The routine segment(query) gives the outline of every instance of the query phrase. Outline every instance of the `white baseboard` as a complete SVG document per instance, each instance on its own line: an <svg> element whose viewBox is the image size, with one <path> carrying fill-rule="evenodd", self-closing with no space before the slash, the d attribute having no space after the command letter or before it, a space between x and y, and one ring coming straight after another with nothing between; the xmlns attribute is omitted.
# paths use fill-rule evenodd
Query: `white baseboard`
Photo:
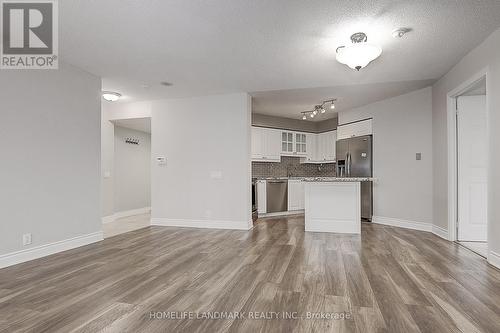
<svg viewBox="0 0 500 333"><path fill-rule="evenodd" d="M372 216L372 222L374 223L391 226L404 228L422 231L432 232L432 224L428 223L413 221L394 218L376 216Z"/></svg>
<svg viewBox="0 0 500 333"><path fill-rule="evenodd" d="M492 265L499 269L500 269L500 254L497 253L493 251L490 251L490 253L488 257L488 262Z"/></svg>
<svg viewBox="0 0 500 333"><path fill-rule="evenodd" d="M434 225L432 225L432 233L446 240L449 240L449 234L447 229Z"/></svg>
<svg viewBox="0 0 500 333"><path fill-rule="evenodd" d="M250 221L236 221L214 220L200 220L180 219L158 218L151 218L151 225L158 226L169 226L178 227L199 228L221 229L244 230L250 230L253 226L253 222L250 218Z"/></svg>
<svg viewBox="0 0 500 333"><path fill-rule="evenodd" d="M102 223L105 224L110 223L115 221L115 217L114 215L110 215L108 216L102 217Z"/></svg>
<svg viewBox="0 0 500 333"><path fill-rule="evenodd" d="M292 215L303 214L304 212L304 210L297 210L293 211L277 212L272 213L258 214L258 218L275 217Z"/></svg>
<svg viewBox="0 0 500 333"><path fill-rule="evenodd" d="M30 248L23 250L10 253L4 255L0 255L0 268L2 268L14 265L43 257L60 252L76 248L103 240L103 234L101 230L90 234L79 236L64 240L51 243Z"/></svg>
<svg viewBox="0 0 500 333"><path fill-rule="evenodd" d="M151 212L151 207L144 207L142 208L125 211L117 212L112 215L102 217L102 223L104 224L113 222L118 219L121 218L133 216L138 215L146 214Z"/></svg>

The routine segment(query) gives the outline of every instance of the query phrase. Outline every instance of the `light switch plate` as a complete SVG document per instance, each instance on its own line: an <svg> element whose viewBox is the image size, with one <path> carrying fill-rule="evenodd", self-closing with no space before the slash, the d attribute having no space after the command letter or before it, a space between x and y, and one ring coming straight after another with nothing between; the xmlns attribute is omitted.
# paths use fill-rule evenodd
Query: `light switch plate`
<svg viewBox="0 0 500 333"><path fill-rule="evenodd" d="M422 159L422 154L420 153L416 153L416 160L418 161Z"/></svg>
<svg viewBox="0 0 500 333"><path fill-rule="evenodd" d="M31 244L32 242L32 234L30 233L26 233L28 234L23 234L22 239L23 246L26 246Z"/></svg>
<svg viewBox="0 0 500 333"><path fill-rule="evenodd" d="M167 165L167 161L166 157L161 156L157 156L159 157L156 157L157 164L160 166L165 166Z"/></svg>
<svg viewBox="0 0 500 333"><path fill-rule="evenodd" d="M222 171L211 171L210 174L210 178L213 179L222 179Z"/></svg>

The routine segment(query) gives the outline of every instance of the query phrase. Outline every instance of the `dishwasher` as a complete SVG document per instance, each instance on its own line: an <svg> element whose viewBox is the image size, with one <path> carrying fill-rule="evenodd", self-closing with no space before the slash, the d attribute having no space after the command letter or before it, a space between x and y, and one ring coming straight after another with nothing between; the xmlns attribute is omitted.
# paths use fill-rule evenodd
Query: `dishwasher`
<svg viewBox="0 0 500 333"><path fill-rule="evenodd" d="M266 193L267 191L266 199L267 213L282 212L286 212L288 209L288 180L267 180L267 184Z"/></svg>

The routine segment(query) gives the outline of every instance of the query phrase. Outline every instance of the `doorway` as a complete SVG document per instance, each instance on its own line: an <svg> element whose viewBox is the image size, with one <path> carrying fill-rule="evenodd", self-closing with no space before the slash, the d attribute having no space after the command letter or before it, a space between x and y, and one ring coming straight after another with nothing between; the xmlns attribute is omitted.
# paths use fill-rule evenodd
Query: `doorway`
<svg viewBox="0 0 500 333"><path fill-rule="evenodd" d="M103 225L104 237L106 238L131 231L150 226L151 196L151 118L131 118L129 119L116 119L111 121L113 128L113 136L112 171L113 178L112 191L112 198L113 216Z"/></svg>
<svg viewBox="0 0 500 333"><path fill-rule="evenodd" d="M486 77L483 77L454 97L456 121L456 223L456 241L463 246L486 258L488 253L488 231L487 202L488 174L487 166L488 162L488 126Z"/></svg>

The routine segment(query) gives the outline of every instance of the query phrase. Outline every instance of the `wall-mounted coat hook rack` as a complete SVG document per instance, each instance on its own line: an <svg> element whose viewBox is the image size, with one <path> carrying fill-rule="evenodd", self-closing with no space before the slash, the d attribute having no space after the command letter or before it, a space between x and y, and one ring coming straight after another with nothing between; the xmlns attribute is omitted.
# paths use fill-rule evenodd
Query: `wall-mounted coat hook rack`
<svg viewBox="0 0 500 333"><path fill-rule="evenodd" d="M125 142L129 144L132 144L139 145L140 141L139 139L135 138L131 138L127 137L126 139L125 137Z"/></svg>

